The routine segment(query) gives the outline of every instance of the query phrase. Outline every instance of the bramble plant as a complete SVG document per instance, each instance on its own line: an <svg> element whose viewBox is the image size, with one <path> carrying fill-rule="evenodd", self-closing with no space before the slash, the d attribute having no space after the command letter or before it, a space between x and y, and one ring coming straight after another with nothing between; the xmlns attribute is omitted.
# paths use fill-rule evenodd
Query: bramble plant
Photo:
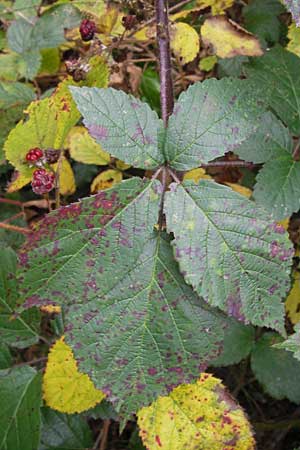
<svg viewBox="0 0 300 450"><path fill-rule="evenodd" d="M155 6L160 75L160 106L152 94L150 103L108 85L108 62L104 52L106 47L117 53L126 33L139 41L138 17L129 9L121 18L115 9L105 11L112 23L98 18L99 10L105 16L103 2L95 1L88 11L83 1L58 3L31 19L41 2L31 1L30 21L18 18L9 27L7 33L11 49L28 63L31 53L53 48L64 40L64 28L75 28L86 49L76 53L73 47L66 60L67 75L54 90L30 103L24 116L5 138L5 157L17 171L7 190L13 193L30 183L33 193L44 196L37 205L56 206L30 229L1 222L1 228L27 235L17 255L9 246L4 247L0 268L0 399L5 411L0 417L0 450L66 449L105 448L110 419L119 421L121 431L136 414L141 441L130 445L151 450L222 449L251 450L256 446L251 424L242 408L208 369L236 364L248 357L253 373L266 392L275 399L300 403L299 367L299 288L294 256L295 247L289 237L285 220L300 209L300 169L299 152L300 120L300 59L278 44L264 53L265 43L273 40L278 19L272 15L273 36L257 27L259 39L219 14L223 8L231 8L235 2L196 2L193 12L212 6L212 15L201 24L203 41L216 50L215 58L205 62L214 66L218 55L228 59L239 54L238 70L244 77L226 76L194 82L174 99L171 52L184 64L193 60L194 47L182 45L183 35L195 36L196 30L184 22L169 23L168 0L157 0ZM14 366L9 348L20 349L49 343L39 328L41 313L52 317L52 345L48 356L40 349L37 363L47 361L44 374L23 362ZM252 200L247 190L231 183L220 184L202 169L240 167L258 169ZM65 197L75 193L75 178L70 160L109 168L96 175L91 190L97 194L67 203ZM17 95L22 105L32 101L30 87L15 80L13 85L1 86L11 107ZM103 428L94 445L84 417L103 420ZM245 21L258 26L252 19L258 4L270 20L270 10L256 0L245 7ZM20 78L35 79L34 66L24 64ZM62 35L45 35L55 17ZM298 22L298 2L286 2ZM296 331L286 334L286 312ZM61 17L68 6L72 12L65 25ZM269 4L276 3L277 16L284 11L284 6L273 0ZM34 51L39 29L46 30ZM151 37L153 23L150 19L145 26ZM119 40L114 40L113 26L119 29ZM62 434L51 431L56 427L64 430ZM18 36L28 36L22 45ZM82 19L80 11L91 15ZM295 279L291 291L291 274Z"/></svg>

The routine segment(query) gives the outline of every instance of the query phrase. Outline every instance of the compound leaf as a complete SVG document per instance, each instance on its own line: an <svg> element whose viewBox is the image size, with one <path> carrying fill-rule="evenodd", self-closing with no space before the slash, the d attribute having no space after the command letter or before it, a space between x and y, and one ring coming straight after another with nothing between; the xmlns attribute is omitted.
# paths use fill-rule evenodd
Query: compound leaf
<svg viewBox="0 0 300 450"><path fill-rule="evenodd" d="M158 167L164 162L163 154L158 147L158 129L162 123L155 112L151 110L149 106L134 97L112 88L105 89L89 88L84 87L82 88L70 88L71 92L79 110L83 116L85 125L88 129L90 133L101 145L104 150L123 161L136 167L151 169Z"/></svg>
<svg viewBox="0 0 300 450"><path fill-rule="evenodd" d="M105 396L101 391L96 389L87 374L80 373L77 368L77 364L71 349L64 341L64 338L60 338L53 346L50 351L45 372L43 379L43 396L47 405L58 411L71 414L81 412L93 407L102 400Z"/></svg>
<svg viewBox="0 0 300 450"><path fill-rule="evenodd" d="M180 170L189 170L218 157L229 151L233 151L250 135L255 131L259 123L258 119L262 113L261 108L254 98L255 94L248 81L226 78L221 80L209 79L202 83L197 83L193 85L180 95L179 99L175 106L174 112L169 121L164 151L171 167Z"/></svg>
<svg viewBox="0 0 300 450"><path fill-rule="evenodd" d="M196 294L184 283L175 263L169 243L152 229L157 222L160 199L160 185L158 181L143 181L139 179L131 179L81 202L61 208L48 216L35 232L21 254L21 259L25 265L25 270L20 279L27 296L25 306L39 305L55 301L65 305L66 326L65 335L66 342L70 345L79 364L79 369L88 374L97 388L103 391L121 414L126 417L143 405L148 404L159 394L166 394L170 388L197 377L205 364L218 353L223 337L224 319L206 309Z"/></svg>
<svg viewBox="0 0 300 450"><path fill-rule="evenodd" d="M255 443L250 425L242 409L226 391L220 380L207 373L203 373L198 381L194 384L183 385L176 388L166 397L161 397L148 407L141 409L138 414L138 424L140 428L140 435L148 450L183 450L187 449L216 450L227 449L238 450L251 450L255 449Z"/></svg>
<svg viewBox="0 0 300 450"><path fill-rule="evenodd" d="M209 303L220 308L228 314L246 323L269 327L284 333L284 306L281 301L285 297L290 284L289 275L293 248L283 227L269 221L264 210L255 207L254 203L230 189L207 180L200 180L198 185L186 180L182 185L171 185L171 191L166 194L165 210L167 221L167 229L175 235L174 245L176 258L187 282Z"/></svg>
<svg viewBox="0 0 300 450"><path fill-rule="evenodd" d="M41 375L30 367L20 367L12 369L0 370L0 401L1 405L0 422L0 446L1 450L36 450L39 444L40 430L40 415L41 393Z"/></svg>
<svg viewBox="0 0 300 450"><path fill-rule="evenodd" d="M18 297L18 287L16 279L16 273L17 257L13 250L9 248L5 248L1 250L0 277L0 339L2 343L19 348L28 347L39 340L38 331L40 321L40 317L37 310L26 311L17 316L14 316L16 304Z"/></svg>
<svg viewBox="0 0 300 450"><path fill-rule="evenodd" d="M299 381L300 363L294 358L290 352L280 348L274 348L273 345L282 344L283 338L275 333L265 333L254 346L251 357L251 367L257 379L263 386L265 391L273 397L279 400L286 398L295 403L300 403L300 386Z"/></svg>
<svg viewBox="0 0 300 450"><path fill-rule="evenodd" d="M289 128L292 133L296 135L300 135L300 58L284 49L278 45L270 50L263 56L259 58L253 58L249 64L244 68L253 81L257 83L262 89L262 96L264 92L265 99L278 116Z"/></svg>

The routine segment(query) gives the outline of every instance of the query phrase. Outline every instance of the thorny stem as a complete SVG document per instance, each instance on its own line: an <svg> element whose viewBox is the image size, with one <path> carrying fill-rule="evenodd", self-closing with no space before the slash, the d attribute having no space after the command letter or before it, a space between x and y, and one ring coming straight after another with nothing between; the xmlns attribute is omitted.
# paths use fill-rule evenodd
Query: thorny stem
<svg viewBox="0 0 300 450"><path fill-rule="evenodd" d="M169 116L172 114L174 105L173 86L171 70L171 64L170 41L169 30L168 7L168 0L156 0L156 16L157 38L159 53L160 79L161 97L161 107L164 126L167 127Z"/></svg>

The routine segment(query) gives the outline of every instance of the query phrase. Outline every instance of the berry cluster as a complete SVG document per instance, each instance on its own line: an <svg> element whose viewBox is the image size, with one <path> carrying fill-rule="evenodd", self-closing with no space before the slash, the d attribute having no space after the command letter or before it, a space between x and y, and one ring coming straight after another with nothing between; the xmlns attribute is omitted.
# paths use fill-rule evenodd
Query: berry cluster
<svg viewBox="0 0 300 450"><path fill-rule="evenodd" d="M83 41L89 41L93 38L96 31L96 23L88 19L85 19L81 22L79 30Z"/></svg>
<svg viewBox="0 0 300 450"><path fill-rule="evenodd" d="M40 148L36 147L29 150L25 157L26 161L33 163L35 163L43 158L44 154L44 153Z"/></svg>
<svg viewBox="0 0 300 450"><path fill-rule="evenodd" d="M33 179L31 184L33 192L34 192L39 195L41 195L49 192L54 188L55 184L55 176L53 172L50 172L44 169L38 169L33 172Z"/></svg>

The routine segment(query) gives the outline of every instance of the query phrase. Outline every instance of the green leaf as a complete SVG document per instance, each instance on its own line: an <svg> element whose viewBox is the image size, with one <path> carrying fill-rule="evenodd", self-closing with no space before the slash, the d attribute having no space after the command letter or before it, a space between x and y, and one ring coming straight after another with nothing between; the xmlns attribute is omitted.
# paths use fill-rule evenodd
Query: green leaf
<svg viewBox="0 0 300 450"><path fill-rule="evenodd" d="M160 111L160 89L159 76L156 70L148 68L144 70L142 77L140 85L141 99L149 104L151 108L155 110L158 114Z"/></svg>
<svg viewBox="0 0 300 450"><path fill-rule="evenodd" d="M253 0L248 5L243 8L243 12L245 23L245 28L260 38L264 44L278 42L280 37L281 23L277 17L285 11L283 6L279 0Z"/></svg>
<svg viewBox="0 0 300 450"><path fill-rule="evenodd" d="M0 401L1 405L0 420L0 450L36 450L38 446L40 434L40 415L41 393L41 375L33 369L29 367L19 367L0 371Z"/></svg>
<svg viewBox="0 0 300 450"><path fill-rule="evenodd" d="M230 58L218 59L218 76L221 78L230 76L231 77L240 77L242 74L243 64L247 62L248 62L249 58L245 56L235 56L237 57Z"/></svg>
<svg viewBox="0 0 300 450"><path fill-rule="evenodd" d="M294 212L298 211L300 207L300 162L293 160L293 141L288 129L270 112L266 112L261 119L261 125L258 130L245 141L236 151L239 156L245 160L259 163L267 162L257 175L257 181L254 191L254 197L257 202L264 207L271 213L274 220L281 220L289 216Z"/></svg>
<svg viewBox="0 0 300 450"><path fill-rule="evenodd" d="M256 178L257 182L254 191L254 197L256 201L264 207L271 213L274 220L281 220L290 216L293 212L297 212L300 208L300 162L293 159L292 155L287 154L270 161L268 161L260 171Z"/></svg>
<svg viewBox="0 0 300 450"><path fill-rule="evenodd" d="M255 91L250 83L244 80L225 78L221 80L209 79L202 83L197 83L189 87L187 91L183 92L175 106L173 114L170 118L166 137L165 150L166 157L172 167L181 171L191 169L225 154L229 151L233 151L250 135L255 131L259 123L258 119L262 113L261 108L255 98Z"/></svg>
<svg viewBox="0 0 300 450"><path fill-rule="evenodd" d="M15 274L17 261L16 254L10 248L4 248L1 253L0 270L0 338L2 343L19 348L23 348L29 346L38 341L39 314L37 310L26 311L16 317L14 317L15 308L18 297L17 284Z"/></svg>
<svg viewBox="0 0 300 450"><path fill-rule="evenodd" d="M253 58L249 64L245 68L246 72L255 83L260 86L262 90L261 95L269 104L272 109L285 124L289 127L291 132L296 135L300 135L300 58L277 45L260 58Z"/></svg>
<svg viewBox="0 0 300 450"><path fill-rule="evenodd" d="M264 210L255 207L254 203L229 188L207 180L200 180L198 186L191 181L186 181L181 185L171 184L171 191L166 193L165 211L168 231L174 233L175 256L185 277L186 282L192 285L196 292L212 305L220 308L228 314L246 323L269 327L284 333L284 307L281 301L286 295L290 285L289 277L293 248L283 227L269 221Z"/></svg>
<svg viewBox="0 0 300 450"><path fill-rule="evenodd" d="M0 229L0 246L2 250L5 247L10 247L17 250L25 240L25 236L20 233L17 233L10 230L4 229ZM1 222L19 213L20 213L20 206L2 203L0 210L0 220ZM25 227L27 226L26 222L23 217L18 217L14 220L10 221L11 224L16 225L21 227ZM7 197L13 200L15 198Z"/></svg>
<svg viewBox="0 0 300 450"><path fill-rule="evenodd" d="M294 19L298 27L299 25L300 27L300 4L299 0L284 0L284 2L288 10L291 12Z"/></svg>
<svg viewBox="0 0 300 450"><path fill-rule="evenodd" d="M1 343L0 346L0 369L5 369L11 367L12 363L12 356L9 349L5 344Z"/></svg>
<svg viewBox="0 0 300 450"><path fill-rule="evenodd" d="M156 113L150 109L148 105L133 97L115 89L79 88L70 88L79 110L83 116L85 125L88 129L91 135L101 144L103 149L125 162L136 167L151 169L158 167L164 162L163 156L161 152L158 148L158 129L161 123Z"/></svg>
<svg viewBox="0 0 300 450"><path fill-rule="evenodd" d="M28 18L36 16L38 8L42 2L42 0L15 0L13 6L14 14L16 18L21 17L19 16L24 16Z"/></svg>
<svg viewBox="0 0 300 450"><path fill-rule="evenodd" d="M233 319L229 319L229 326L225 330L225 335L223 347L221 354L214 360L210 364L210 366L217 367L227 366L238 363L249 355L253 347L255 340L255 329L251 326L246 326L237 321Z"/></svg>
<svg viewBox="0 0 300 450"><path fill-rule="evenodd" d="M293 141L288 129L283 124L280 120L278 120L274 114L270 112L266 112L261 118L259 128L245 140L243 144L236 149L235 153L239 155L242 159L255 163L262 163L273 160L276 158L284 156L290 156L293 151Z"/></svg>
<svg viewBox="0 0 300 450"><path fill-rule="evenodd" d="M39 450L85 450L92 447L93 441L90 428L85 420L81 416L64 414L57 412L49 408L42 408L42 423L41 440Z"/></svg>
<svg viewBox="0 0 300 450"><path fill-rule="evenodd" d="M24 307L56 302L65 305L66 326L64 336L73 350L81 371L87 372L97 388L105 392L117 411L126 417L143 405L149 403L158 395L167 393L168 389L198 376L203 366L218 353L223 336L222 321L218 315L206 310L201 301L183 281L175 263L169 243L153 230L158 217L161 185L156 181L151 182L133 178L82 202L64 207L49 215L40 225L22 253L22 259L27 261L20 279L27 298ZM45 248L48 254L46 261L44 255Z"/></svg>
<svg viewBox="0 0 300 450"><path fill-rule="evenodd" d="M256 344L252 352L251 359L251 367L257 379L262 385L265 391L273 397L279 400L286 398L295 403L300 403L300 386L299 382L300 364L290 353L285 350L272 347L273 345L284 341L281 337L274 333L265 333Z"/></svg>
<svg viewBox="0 0 300 450"><path fill-rule="evenodd" d="M94 419L99 419L106 420L111 419L117 421L118 421L118 415L116 411L114 409L111 403L105 400L102 400L101 402L97 404L94 408L91 409L86 412L86 415Z"/></svg>
<svg viewBox="0 0 300 450"><path fill-rule="evenodd" d="M275 345L275 347L281 348L294 353L294 357L300 361L300 324L295 325L295 333L289 336L287 340L281 343Z"/></svg>
<svg viewBox="0 0 300 450"><path fill-rule="evenodd" d="M23 18L19 18L19 19L12 22L8 29L7 34L8 44L10 49L20 54L33 49L35 43L32 42L32 37L33 23Z"/></svg>

